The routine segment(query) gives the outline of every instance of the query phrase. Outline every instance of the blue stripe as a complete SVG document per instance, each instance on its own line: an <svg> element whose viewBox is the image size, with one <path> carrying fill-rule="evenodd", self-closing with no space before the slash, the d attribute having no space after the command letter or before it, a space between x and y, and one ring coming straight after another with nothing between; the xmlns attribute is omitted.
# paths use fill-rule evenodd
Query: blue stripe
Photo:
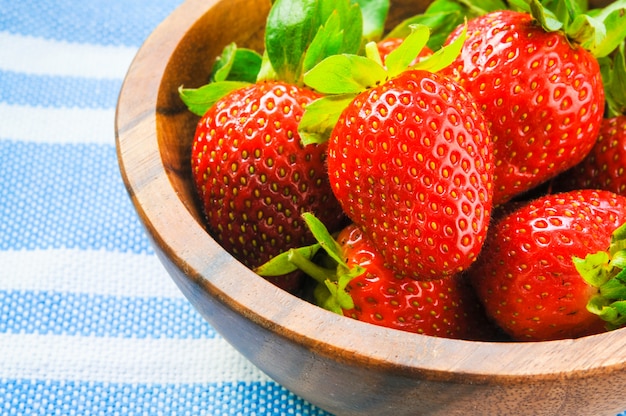
<svg viewBox="0 0 626 416"><path fill-rule="evenodd" d="M115 108L119 91L122 83L122 79L97 79L63 76L30 75L9 71L0 71L0 101L12 105L25 105L45 107L73 107L103 109L110 109Z"/></svg>
<svg viewBox="0 0 626 416"><path fill-rule="evenodd" d="M75 0L59 2L42 2L35 0L0 0L0 30L12 33L72 42L113 45L139 46L162 20L164 20L183 0L163 0L156 2L149 0L133 0L133 5L129 6L126 0Z"/></svg>
<svg viewBox="0 0 626 416"><path fill-rule="evenodd" d="M2 199L0 213L0 250L63 248L92 249L138 253L153 253L150 243L127 194L120 174L114 145L90 144L47 144L0 140L0 177L11 180L0 180L0 194ZM113 144L113 125L110 138Z"/></svg>
<svg viewBox="0 0 626 416"><path fill-rule="evenodd" d="M4 415L43 415L64 414L68 411L78 415L205 415L209 416L232 415L285 416L289 415L312 416L330 416L329 414L305 401L274 382L186 384L143 384L34 380L16 380L0 379L0 408Z"/></svg>
<svg viewBox="0 0 626 416"><path fill-rule="evenodd" d="M154 338L201 339L218 337L217 333L200 315L185 298L174 299L151 297L144 298L51 292L11 291L0 291L0 333L52 335L91 336L127 338Z"/></svg>

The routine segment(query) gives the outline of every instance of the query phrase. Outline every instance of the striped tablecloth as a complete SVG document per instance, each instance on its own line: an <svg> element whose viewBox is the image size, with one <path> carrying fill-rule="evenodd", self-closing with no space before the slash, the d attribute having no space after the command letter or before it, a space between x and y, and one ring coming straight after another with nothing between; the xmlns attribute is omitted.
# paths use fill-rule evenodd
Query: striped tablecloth
<svg viewBox="0 0 626 416"><path fill-rule="evenodd" d="M130 62L147 35L183 0L0 0L0 415L182 414L229 415L322 415L326 414L273 382L228 345L183 298L155 256L124 187L117 164L114 133L114 115L117 96Z"/></svg>
<svg viewBox="0 0 626 416"><path fill-rule="evenodd" d="M127 196L117 165L114 138L114 114L117 96L127 68L142 41L182 0L0 0L0 415L182 414L204 415L327 415L272 381L229 346L184 299L157 260Z"/></svg>

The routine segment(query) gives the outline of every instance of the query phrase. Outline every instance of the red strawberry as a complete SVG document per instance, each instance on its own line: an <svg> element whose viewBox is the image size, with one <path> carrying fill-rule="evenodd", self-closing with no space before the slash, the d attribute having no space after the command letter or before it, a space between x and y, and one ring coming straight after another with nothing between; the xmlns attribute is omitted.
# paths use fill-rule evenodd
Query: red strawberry
<svg viewBox="0 0 626 416"><path fill-rule="evenodd" d="M314 292L314 300L319 306L341 315L376 325L414 333L451 338L479 340L495 339L500 336L488 320L468 281L460 275L428 281L418 281L405 276L401 276L385 266L385 260L376 249L370 239L354 224L350 224L337 234L336 239L331 236L323 223L308 212L303 217L318 241L316 245L292 249L276 257L254 271L264 276L273 276L291 272L298 269L302 270L318 282ZM317 251L324 248L326 255L320 256Z"/></svg>
<svg viewBox="0 0 626 416"><path fill-rule="evenodd" d="M514 339L524 341L575 338L605 331L606 319L612 326L621 326L626 320L613 308L626 298L624 284L615 276L624 266L616 267L624 256L624 228L611 238L613 232L626 221L626 198L607 191L583 190L545 196L503 215L492 223L483 253L468 273L489 316Z"/></svg>
<svg viewBox="0 0 626 416"><path fill-rule="evenodd" d="M568 38L563 31L547 31L530 14L508 10L489 13L472 19L467 24L468 35L458 60L441 72L455 77L471 93L486 116L493 139L495 159L494 183L494 204L499 204L542 183L580 162L593 146L599 130L604 108L604 93L599 65L594 55L579 45L578 40ZM461 27L451 34L450 41L455 39L461 31Z"/></svg>
<svg viewBox="0 0 626 416"><path fill-rule="evenodd" d="M354 307L349 309L342 309L343 315L368 323L420 334L461 339L492 339L495 333L485 317L484 312L467 281L459 275L450 278L428 281L417 281L410 278L398 276L384 265L385 261L368 238L356 225L349 225L336 238L348 268L359 266L363 269L363 273L353 278L345 289L353 301Z"/></svg>
<svg viewBox="0 0 626 416"><path fill-rule="evenodd" d="M612 55L601 60L603 82L605 87L605 96L607 101L605 119L603 119L597 141L591 151L582 162L559 176L552 185L556 189L564 190L594 188L608 190L626 196L626 63L625 50L626 44L622 43Z"/></svg>
<svg viewBox="0 0 626 416"><path fill-rule="evenodd" d="M304 210L314 212L332 229L341 223L343 214L329 187L325 167L326 145L302 145L296 129L304 107L319 96L311 91L281 82L256 83L235 91L220 100L206 112L198 124L192 150L191 164L196 187L201 199L208 226L216 239L222 246L249 267L256 267L282 251L314 241L300 217ZM294 280L276 278L275 283L289 290L294 290Z"/></svg>
<svg viewBox="0 0 626 416"><path fill-rule="evenodd" d="M445 278L466 269L477 257L486 234L491 210L492 186L492 156L490 140L484 117L464 90L449 78L423 70L408 70L379 86L360 93L343 112L331 135L328 147L328 169L333 191L348 216L365 232L385 258L388 265L402 275L422 280Z"/></svg>
<svg viewBox="0 0 626 416"><path fill-rule="evenodd" d="M626 196L626 116L622 115L603 120L597 142L584 160L573 168L558 177L554 186L560 189L566 190L594 188L608 190Z"/></svg>
<svg viewBox="0 0 626 416"><path fill-rule="evenodd" d="M265 50L263 56L251 50L237 48L235 44L228 45L214 66L210 83L197 89L179 89L180 96L191 111L202 117L198 124L191 153L192 174L210 232L221 245L244 264L253 268L284 251L314 241L300 215L305 211L315 212L331 229L339 227L345 217L330 190L325 167L326 144L304 145L298 132L298 126L305 107L320 96L302 85L302 73L329 55L337 53L356 53L362 44L364 18L359 7L348 0L335 1L324 7L304 0L278 0L273 2L265 27ZM300 282L296 275L268 278L281 287L293 292ZM369 22L372 29L376 29L376 18Z"/></svg>

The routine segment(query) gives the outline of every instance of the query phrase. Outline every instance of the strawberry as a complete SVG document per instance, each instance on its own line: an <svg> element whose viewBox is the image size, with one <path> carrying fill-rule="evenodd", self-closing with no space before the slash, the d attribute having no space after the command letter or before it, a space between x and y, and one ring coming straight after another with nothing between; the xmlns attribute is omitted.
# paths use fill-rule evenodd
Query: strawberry
<svg viewBox="0 0 626 416"><path fill-rule="evenodd" d="M433 68L446 64L433 60L455 54L454 48L460 48L460 42L425 59L407 69L417 54L411 51L411 45L424 46L427 40L428 30L418 26L386 59L384 68L374 60L340 57L323 61L306 76L304 81L324 92L341 93L344 85L358 85L359 80L368 87L354 89L355 95L343 94L337 101L346 100L337 121L333 120L328 147L328 171L332 189L348 217L360 227L384 257L387 265L401 275L421 280L446 278L466 269L476 258L483 244L490 217L492 194L492 155L490 138L484 117L462 87L449 78L421 68ZM333 80L332 72L342 74L354 67L363 68L364 77L349 82L339 78L329 86L323 83ZM320 114L323 103L333 99L326 97L308 107L304 117ZM310 127L303 117L301 127Z"/></svg>
<svg viewBox="0 0 626 416"><path fill-rule="evenodd" d="M598 138L593 148L583 161L558 177L555 181L554 188L561 190L586 189L602 189L611 191L626 196L626 114L603 119Z"/></svg>
<svg viewBox="0 0 626 416"><path fill-rule="evenodd" d="M618 44L608 35L598 43L591 42L599 39L600 29L580 28L593 23L604 24L600 17L585 20L577 5L560 9L554 15L535 0L529 2L531 13L509 10L491 12L469 20L467 26L468 35L462 51L458 58L441 72L457 79L475 99L486 116L493 139L495 160L494 183L494 204L500 204L540 184L579 163L592 148L599 131L604 109L604 91L597 57L606 54ZM623 19L618 9L607 22L614 18L623 26ZM457 38L463 28L459 27L450 36L448 42ZM622 35L623 31L616 28L613 33ZM609 34L610 26L602 27ZM561 17L565 22L558 22L556 17ZM593 38L583 37L591 33Z"/></svg>
<svg viewBox="0 0 626 416"><path fill-rule="evenodd" d="M321 222L309 213L303 217L320 243L315 247L306 247L291 250L276 257L255 271L263 275L272 275L290 272L297 266L320 282L315 290L315 299L318 305L336 313L367 323L419 334L458 339L486 340L496 338L497 334L493 326L488 322L480 304L466 279L459 275L450 278L427 281L419 281L399 275L385 265L385 260L376 249L369 238L354 224L347 225L334 239ZM323 247L326 252L326 257L316 256L318 247ZM318 259L317 263L311 262L314 258Z"/></svg>
<svg viewBox="0 0 626 416"><path fill-rule="evenodd" d="M338 53L353 53L361 47L363 32L363 18L360 8L348 0L309 2L302 0L277 0L273 4L267 19L265 35L265 52L262 56L253 51L238 48L233 44L227 46L212 72L212 82L197 89L180 89L180 95L190 110L201 117L196 129L191 151L191 169L195 186L206 220L207 229L226 250L248 267L254 268L289 248L307 244L314 240L300 216L305 211L315 212L332 230L344 222L344 215L329 186L325 164L327 144L303 144L297 130L305 107L320 95L303 86L302 73L326 56ZM301 283L300 274L293 273L286 276L275 276L267 279L289 291L295 292Z"/></svg>
<svg viewBox="0 0 626 416"><path fill-rule="evenodd" d="M491 156L489 135L482 116L460 87L450 80L430 72L415 70L403 74L356 97L340 118L328 145L328 169L333 191L348 216L364 230L390 264L402 274L421 279L441 278L457 273L468 267L478 255L486 233L491 209Z"/></svg>
<svg viewBox="0 0 626 416"><path fill-rule="evenodd" d="M376 251L370 239L353 223L341 231L337 237L340 249L348 267L360 266L364 271L349 282L345 289L355 305L351 308L342 310L343 315L365 322L405 331L428 335L459 339L473 339L484 340L494 338L495 332L486 319L483 311L472 289L465 278L459 275L450 278L427 281L419 281L398 275L385 266L385 259Z"/></svg>
<svg viewBox="0 0 626 416"><path fill-rule="evenodd" d="M208 226L216 239L224 248L249 267L258 266L285 249L309 243L313 240L299 214L305 210L313 211L332 228L340 225L343 215L329 187L325 169L326 145L302 145L296 128L305 105L318 97L314 92L282 82L255 83L231 93L220 100L205 113L198 124L191 152L191 164L195 185L201 199ZM293 290L294 279L278 279L274 282L287 290Z"/></svg>
<svg viewBox="0 0 626 416"><path fill-rule="evenodd" d="M515 340L524 341L550 340L579 337L606 331L608 322L610 328L621 326L626 320L618 310L626 297L625 275L618 273L624 268L626 227L619 228L626 220L626 198L607 191L582 190L549 195L508 210L492 224L482 254L467 274L484 306L487 313L499 326Z"/></svg>
<svg viewBox="0 0 626 416"><path fill-rule="evenodd" d="M602 121L598 138L593 148L582 162L559 176L553 183L553 189L566 190L592 188L608 190L626 196L626 68L625 49L626 45L622 43L613 55L600 61L602 70L603 82L605 86L607 104L605 117Z"/></svg>

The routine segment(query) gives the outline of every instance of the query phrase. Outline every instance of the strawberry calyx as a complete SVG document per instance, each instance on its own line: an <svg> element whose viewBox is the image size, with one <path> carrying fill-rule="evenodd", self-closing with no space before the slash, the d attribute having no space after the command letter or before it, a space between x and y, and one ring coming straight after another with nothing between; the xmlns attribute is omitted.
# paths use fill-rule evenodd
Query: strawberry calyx
<svg viewBox="0 0 626 416"><path fill-rule="evenodd" d="M290 249L274 257L264 264L254 269L255 273L265 277L272 276L279 276L299 269L315 280L318 284L314 293L317 305L332 312L342 315L344 310L354 309L354 301L346 289L351 280L365 272L359 265L349 266L344 259L342 251L339 245L322 222L310 213L303 213L302 217L318 242L310 246ZM313 260L321 247L326 254L325 260L317 262Z"/></svg>
<svg viewBox="0 0 626 416"><path fill-rule="evenodd" d="M602 77L604 86L606 103L606 117L609 118L626 114L626 91L623 87L626 83L626 66L625 49L626 45L623 41L610 56L599 59Z"/></svg>
<svg viewBox="0 0 626 416"><path fill-rule="evenodd" d="M609 250L588 254L585 258L573 257L573 261L577 270L586 282L598 290L597 294L590 299L587 305L587 310L597 315L607 323L607 329L615 329L626 325L626 222L612 233Z"/></svg>
<svg viewBox="0 0 626 416"><path fill-rule="evenodd" d="M262 55L249 49L239 48L233 43L226 46L214 66L208 83L198 88L179 87L179 96L191 112L201 116L216 102L230 92L252 83L267 81L281 81L303 87L303 74L328 56L345 53L355 54L361 51L365 42L376 38L382 34L389 7L389 0L362 0L355 2L348 0L275 0L272 5L266 21L264 44L265 48Z"/></svg>
<svg viewBox="0 0 626 416"><path fill-rule="evenodd" d="M626 1L618 0L601 9L585 9L580 1L572 0L556 0L552 1L530 0L510 0L511 8L530 13L547 32L562 31L571 42L579 45L598 58L609 55L626 38Z"/></svg>
<svg viewBox="0 0 626 416"><path fill-rule="evenodd" d="M398 47L388 55L383 66L377 47L373 42L365 46L365 56L354 54L340 54L329 56L305 73L303 79L305 85L325 95L307 106L299 125L299 133L304 145L326 142L344 109L350 104L357 95L371 88L378 86L408 70L422 70L436 72L451 64L460 53L466 37L465 27L459 37L448 45L442 47L431 55L413 64L415 59L427 44L430 37L430 28L422 24L410 25L411 32Z"/></svg>

